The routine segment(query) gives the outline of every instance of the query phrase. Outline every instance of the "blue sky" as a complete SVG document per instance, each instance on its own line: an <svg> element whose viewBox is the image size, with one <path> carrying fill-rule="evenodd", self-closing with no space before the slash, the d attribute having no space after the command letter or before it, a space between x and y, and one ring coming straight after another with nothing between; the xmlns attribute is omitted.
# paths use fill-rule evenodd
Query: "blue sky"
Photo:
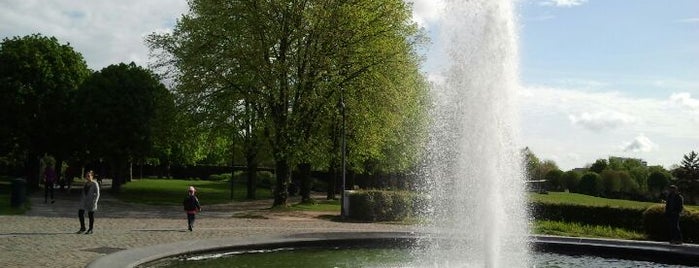
<svg viewBox="0 0 699 268"><path fill-rule="evenodd" d="M667 167L679 163L683 155L692 150L699 151L699 0L519 0L517 4L518 10L521 93L519 97L520 130L523 146L529 146L540 158L554 160L564 170L585 165L609 156L621 156L641 158L653 165L659 164ZM180 15L187 10L186 0L132 0L110 1L66 0L0 0L0 38L40 33L56 37L63 43L68 42L84 56L90 68L97 70L110 64L133 61L146 67L149 61L148 52L142 38L155 31L168 31ZM441 13L446 0L409 0L414 2L414 19L429 32L434 45L425 49L427 58L424 69L430 79L438 82L443 65L443 56L438 50Z"/></svg>

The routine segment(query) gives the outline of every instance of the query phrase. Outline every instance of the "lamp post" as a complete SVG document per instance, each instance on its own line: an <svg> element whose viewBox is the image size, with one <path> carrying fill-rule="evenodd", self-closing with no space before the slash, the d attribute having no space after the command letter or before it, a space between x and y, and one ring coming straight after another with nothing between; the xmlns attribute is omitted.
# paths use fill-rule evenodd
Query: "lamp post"
<svg viewBox="0 0 699 268"><path fill-rule="evenodd" d="M342 120L341 145L341 149L342 175L342 180L341 184L342 189L341 196L341 217L346 218L348 214L347 211L347 207L345 203L347 198L345 193L346 187L346 117L344 97L344 87L342 87L341 90L340 100L340 104Z"/></svg>

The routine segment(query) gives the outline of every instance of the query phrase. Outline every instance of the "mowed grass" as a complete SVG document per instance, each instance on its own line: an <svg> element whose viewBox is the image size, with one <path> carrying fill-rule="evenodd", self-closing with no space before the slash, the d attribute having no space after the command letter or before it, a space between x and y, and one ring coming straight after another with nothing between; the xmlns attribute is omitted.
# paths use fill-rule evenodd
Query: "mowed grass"
<svg viewBox="0 0 699 268"><path fill-rule="evenodd" d="M602 207L604 206L624 208L640 208L642 209L659 203L633 201L629 200L613 199L603 198L575 193L557 192L550 192L546 194L533 193L529 195L530 201L546 203L561 204L571 204L591 206L598 206Z"/></svg>
<svg viewBox="0 0 699 268"><path fill-rule="evenodd" d="M530 201L537 202L559 204L569 204L604 207L605 206L611 207L644 209L650 206L660 204L660 200L656 203L617 199L613 199L598 197L575 193L559 192L550 192L546 194L533 193L529 194ZM695 205L689 205L685 204L685 209L699 211L699 206Z"/></svg>
<svg viewBox="0 0 699 268"><path fill-rule="evenodd" d="M218 204L231 202L230 195L230 184L226 181L207 181L185 180L138 179L123 185L120 193L115 196L122 201L154 205L180 205L187 192L188 186L194 186L197 190L197 195L202 203L211 204ZM246 190L244 185L234 184L234 201L244 201L246 196ZM258 188L256 194L257 199L267 199L272 197L271 190Z"/></svg>

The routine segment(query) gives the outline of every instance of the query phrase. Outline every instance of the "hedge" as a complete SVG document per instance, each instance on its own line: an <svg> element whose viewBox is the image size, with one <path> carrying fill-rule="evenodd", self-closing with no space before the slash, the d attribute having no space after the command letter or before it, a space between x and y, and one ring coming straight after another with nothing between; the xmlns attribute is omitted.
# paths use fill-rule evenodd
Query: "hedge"
<svg viewBox="0 0 699 268"><path fill-rule="evenodd" d="M638 231L643 231L643 214L645 209L637 208L624 208L604 206L591 206L571 204L560 204L537 202L531 202L530 207L531 216L535 219L555 221L572 222L590 225L598 225L615 227Z"/></svg>
<svg viewBox="0 0 699 268"><path fill-rule="evenodd" d="M417 195L413 193L405 191L392 191L370 190L364 191L354 191L348 194L349 202L349 219L365 221L397 221L404 220L415 215L415 205L423 203Z"/></svg>
<svg viewBox="0 0 699 268"><path fill-rule="evenodd" d="M655 205L648 208L644 211L643 216L644 229L649 239L663 241L669 241L669 225L664 214L665 205L659 204L660 205ZM699 211L690 211L685 209L680 215L680 228L682 232L683 240L686 242L699 242Z"/></svg>

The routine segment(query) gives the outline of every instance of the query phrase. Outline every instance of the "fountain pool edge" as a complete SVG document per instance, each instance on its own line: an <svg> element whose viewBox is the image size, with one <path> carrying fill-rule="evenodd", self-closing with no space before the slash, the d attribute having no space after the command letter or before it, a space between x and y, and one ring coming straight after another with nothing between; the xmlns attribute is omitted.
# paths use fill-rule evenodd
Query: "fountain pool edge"
<svg viewBox="0 0 699 268"><path fill-rule="evenodd" d="M317 246L329 243L338 244L365 243L372 240L377 241L400 241L434 237L428 234L415 232L332 232L328 233L305 233L289 235L275 235L242 239L236 238L185 241L124 250L100 257L87 265L88 268L105 267L134 267L161 259L183 255L191 255L202 254L230 249L276 248L294 246ZM694 244L672 245L661 242L587 238L552 236L538 236L531 236L532 245L535 249L569 254L573 252L579 254L605 256L634 257L633 259L670 263L699 266L699 245Z"/></svg>

